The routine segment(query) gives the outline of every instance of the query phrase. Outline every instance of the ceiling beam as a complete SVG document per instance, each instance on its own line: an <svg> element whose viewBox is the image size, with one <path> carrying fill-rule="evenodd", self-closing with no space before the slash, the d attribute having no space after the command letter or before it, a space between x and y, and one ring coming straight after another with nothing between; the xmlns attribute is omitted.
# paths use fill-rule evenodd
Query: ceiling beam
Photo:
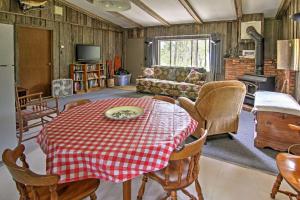
<svg viewBox="0 0 300 200"><path fill-rule="evenodd" d="M178 0L187 11L194 19L197 23L202 24L203 22L199 15L198 14L192 6L188 0Z"/></svg>
<svg viewBox="0 0 300 200"><path fill-rule="evenodd" d="M242 0L234 0L236 15L237 19L241 19L243 14L242 9Z"/></svg>
<svg viewBox="0 0 300 200"><path fill-rule="evenodd" d="M291 0L282 0L276 15L276 19L281 19L287 10L291 3Z"/></svg>
<svg viewBox="0 0 300 200"><path fill-rule="evenodd" d="M117 12L108 12L117 17L119 17L125 19L126 21L130 23L135 25L135 26L139 28L143 28L144 27L140 24L127 17L121 13Z"/></svg>
<svg viewBox="0 0 300 200"><path fill-rule="evenodd" d="M145 4L140 0L129 0L141 9L147 13L158 21L165 26L170 26L170 24L158 14Z"/></svg>

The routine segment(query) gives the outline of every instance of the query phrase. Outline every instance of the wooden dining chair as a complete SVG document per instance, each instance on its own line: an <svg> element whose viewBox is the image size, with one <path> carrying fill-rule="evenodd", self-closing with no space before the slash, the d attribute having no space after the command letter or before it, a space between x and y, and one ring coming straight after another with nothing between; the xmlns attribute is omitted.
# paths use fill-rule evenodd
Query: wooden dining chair
<svg viewBox="0 0 300 200"><path fill-rule="evenodd" d="M279 173L273 186L271 194L271 198L275 200L275 197L278 192L287 195L291 200L294 196L297 200L300 200L300 155L299 157L300 149L299 151L300 144L293 144L295 145L291 145L288 149L288 153L279 153L276 157L276 162L279 172ZM292 193L292 192L280 190L280 186L283 180L284 179L296 192L296 194ZM292 130L300 132L300 126L289 124L288 127Z"/></svg>
<svg viewBox="0 0 300 200"><path fill-rule="evenodd" d="M89 196L91 200L96 200L97 198L95 192L101 182L97 179L89 179L81 181L74 182L62 184L58 184L60 177L57 175L40 175L35 173L30 170L24 154L25 147L22 144L13 150L8 149L3 152L2 159L3 163L5 164L12 176L16 184L17 189L20 195L20 200L81 200ZM21 166L17 165L17 160L20 160L22 164Z"/></svg>
<svg viewBox="0 0 300 200"><path fill-rule="evenodd" d="M60 114L59 113L58 98L44 98L42 93L33 93L35 94L30 94L19 97L20 96L16 95L16 114L17 122L16 126L17 128L17 132L18 144L36 137L37 135L30 133L31 135L28 134L25 139L25 132L27 132L31 129L36 127L43 126L56 116ZM49 106L50 102L54 105Z"/></svg>
<svg viewBox="0 0 300 200"><path fill-rule="evenodd" d="M92 102L88 99L82 99L74 101L68 103L64 105L64 111L67 111L75 107L86 104Z"/></svg>
<svg viewBox="0 0 300 200"><path fill-rule="evenodd" d="M176 100L168 96L155 95L153 98L154 99L163 101L168 102L172 104L176 104Z"/></svg>
<svg viewBox="0 0 300 200"><path fill-rule="evenodd" d="M143 195L145 190L146 183L149 178L159 183L163 187L167 194L165 198L162 198L165 200L171 196L171 200L177 200L177 191L180 190L191 199L196 200L196 197L189 193L185 188L194 183L195 183L197 194L199 200L203 200L202 190L198 178L200 166L199 161L201 154L203 145L204 145L207 135L207 131L201 130L201 137L195 141L189 144L184 145L183 148L174 151L171 155L168 166L161 170L155 172L151 172L144 175L142 180L142 184L139 190L137 199L142 200Z"/></svg>

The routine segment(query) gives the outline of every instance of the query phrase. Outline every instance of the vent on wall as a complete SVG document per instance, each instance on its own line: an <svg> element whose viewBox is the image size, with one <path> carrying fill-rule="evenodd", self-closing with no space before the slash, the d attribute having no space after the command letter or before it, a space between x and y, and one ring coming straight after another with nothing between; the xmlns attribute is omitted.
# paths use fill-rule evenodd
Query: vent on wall
<svg viewBox="0 0 300 200"><path fill-rule="evenodd" d="M20 7L23 11L24 12L35 9L45 9L46 7L47 0L18 0Z"/></svg>

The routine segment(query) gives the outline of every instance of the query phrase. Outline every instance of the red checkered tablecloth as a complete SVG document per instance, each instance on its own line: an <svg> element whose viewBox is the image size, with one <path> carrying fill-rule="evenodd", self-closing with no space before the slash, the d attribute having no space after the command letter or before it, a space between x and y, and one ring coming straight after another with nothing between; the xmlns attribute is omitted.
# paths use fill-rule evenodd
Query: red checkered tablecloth
<svg viewBox="0 0 300 200"><path fill-rule="evenodd" d="M159 170L167 166L169 158L173 150L191 134L196 129L197 123L189 116L187 112L178 106L165 102L154 100L151 98L120 98L97 101L87 104L62 113L42 129L37 140L47 157L47 172L53 174L59 174L61 183L81 180L89 178L97 178L115 182L123 182L148 172ZM145 114L133 120L119 121L107 119L103 114L108 108L125 105L132 106L139 106L145 109Z"/></svg>

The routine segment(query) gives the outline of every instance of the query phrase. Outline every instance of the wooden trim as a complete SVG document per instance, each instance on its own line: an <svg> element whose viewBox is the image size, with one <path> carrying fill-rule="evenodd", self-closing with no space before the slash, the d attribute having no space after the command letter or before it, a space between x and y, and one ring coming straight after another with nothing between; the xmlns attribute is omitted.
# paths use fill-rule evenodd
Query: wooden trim
<svg viewBox="0 0 300 200"><path fill-rule="evenodd" d="M201 18L195 10L188 0L178 0L186 10L194 19L197 23L202 24L203 22Z"/></svg>
<svg viewBox="0 0 300 200"><path fill-rule="evenodd" d="M96 28L92 26L90 27L90 26L78 24L65 21L63 21L52 19L45 18L31 15L29 15L21 13L17 13L13 12L5 11L0 10L0 13L13 15L18 16L27 17L42 20L46 21L55 22L63 23L76 26L84 27L88 27L94 29L101 30L108 30L113 32L122 33L123 33L124 29L124 28L115 29L105 28L96 27ZM25 25L28 27L29 26L33 28L41 28L43 27L32 25L28 25L24 24ZM19 24L22 25L24 25L23 24ZM44 28L47 29L47 27Z"/></svg>
<svg viewBox="0 0 300 200"><path fill-rule="evenodd" d="M121 18L125 19L127 21L132 24L133 24L137 27L139 28L143 28L143 25L140 24L134 21L121 13L117 12L113 12L111 11L110 13L115 16Z"/></svg>
<svg viewBox="0 0 300 200"><path fill-rule="evenodd" d="M278 10L275 18L277 19L281 19L287 10L291 3L291 0L282 0Z"/></svg>
<svg viewBox="0 0 300 200"><path fill-rule="evenodd" d="M158 21L165 26L170 26L170 24L158 14L150 8L140 0L129 0L141 9L147 13Z"/></svg>
<svg viewBox="0 0 300 200"><path fill-rule="evenodd" d="M241 19L243 14L242 9L242 0L234 0L236 15L237 19Z"/></svg>

